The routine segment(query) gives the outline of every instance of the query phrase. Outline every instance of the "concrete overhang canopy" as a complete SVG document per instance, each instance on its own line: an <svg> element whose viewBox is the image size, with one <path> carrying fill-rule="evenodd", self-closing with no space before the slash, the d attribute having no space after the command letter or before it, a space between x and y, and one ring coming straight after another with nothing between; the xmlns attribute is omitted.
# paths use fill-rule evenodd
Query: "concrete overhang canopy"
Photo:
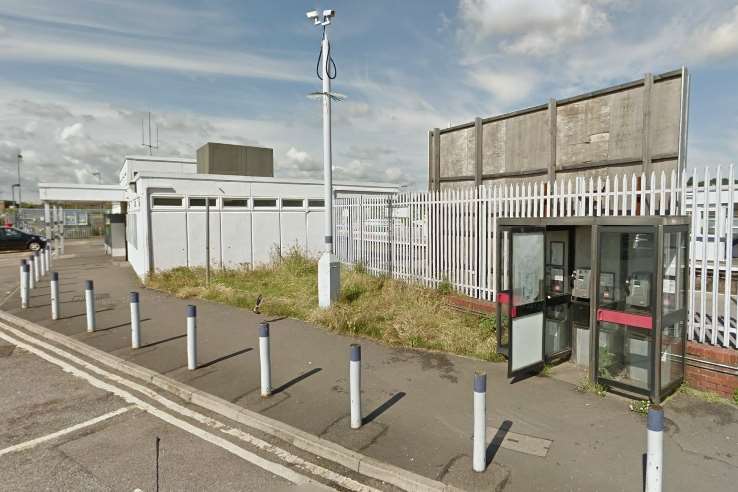
<svg viewBox="0 0 738 492"><path fill-rule="evenodd" d="M38 183L39 196L42 201L53 202L126 202L125 191L118 185L87 184L65 183Z"/></svg>

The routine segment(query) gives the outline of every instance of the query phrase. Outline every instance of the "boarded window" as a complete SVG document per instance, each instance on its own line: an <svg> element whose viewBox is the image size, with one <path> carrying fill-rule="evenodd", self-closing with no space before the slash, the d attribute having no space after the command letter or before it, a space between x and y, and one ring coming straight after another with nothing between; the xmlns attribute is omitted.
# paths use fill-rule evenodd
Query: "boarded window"
<svg viewBox="0 0 738 492"><path fill-rule="evenodd" d="M310 208L321 208L325 206L324 200L322 199L309 199L308 202Z"/></svg>
<svg viewBox="0 0 738 492"><path fill-rule="evenodd" d="M243 208L248 207L248 199L243 198L223 198L223 208L230 208L228 207L234 208L238 207Z"/></svg>
<svg viewBox="0 0 738 492"><path fill-rule="evenodd" d="M285 208L300 208L300 209L304 207L304 200L300 199L282 199L282 207Z"/></svg>
<svg viewBox="0 0 738 492"><path fill-rule="evenodd" d="M181 207L183 202L182 197L173 197L155 196L152 203L154 207Z"/></svg>
<svg viewBox="0 0 738 492"><path fill-rule="evenodd" d="M203 209L206 205L205 198L190 198L189 201L189 206L192 207L203 207ZM217 199L215 198L208 198L209 204L210 207L215 207L217 203Z"/></svg>
<svg viewBox="0 0 738 492"><path fill-rule="evenodd" d="M275 199L259 198L258 199L254 199L254 208L276 208L277 204L277 200Z"/></svg>

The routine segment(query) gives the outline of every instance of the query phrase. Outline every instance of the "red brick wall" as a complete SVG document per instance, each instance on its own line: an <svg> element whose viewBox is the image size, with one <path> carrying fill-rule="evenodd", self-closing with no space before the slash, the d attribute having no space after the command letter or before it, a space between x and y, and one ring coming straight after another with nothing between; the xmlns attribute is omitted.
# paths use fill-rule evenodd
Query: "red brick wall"
<svg viewBox="0 0 738 492"><path fill-rule="evenodd" d="M687 365L686 370L686 380L689 386L702 390L717 393L726 397L732 397L734 392L738 386L738 375L728 374L709 369ZM738 367L738 350L729 348L718 347L687 341L687 354L692 357L734 367Z"/></svg>

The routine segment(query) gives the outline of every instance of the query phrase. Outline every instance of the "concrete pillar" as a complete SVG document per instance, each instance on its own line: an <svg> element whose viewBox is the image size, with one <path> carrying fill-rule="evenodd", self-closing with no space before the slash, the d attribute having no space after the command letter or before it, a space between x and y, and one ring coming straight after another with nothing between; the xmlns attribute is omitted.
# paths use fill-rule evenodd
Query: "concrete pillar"
<svg viewBox="0 0 738 492"><path fill-rule="evenodd" d="M647 72L644 77L643 100L643 119L642 142L642 159L643 171L646 175L647 180L649 180L652 169L650 146L651 114L651 106L653 82L653 75ZM647 185L643 182L640 186L644 187Z"/></svg>
<svg viewBox="0 0 738 492"><path fill-rule="evenodd" d="M556 145L557 141L557 103L555 99L551 98L548 104L549 136L549 157L547 169L548 169L548 179L550 186L556 181L556 169L557 149Z"/></svg>

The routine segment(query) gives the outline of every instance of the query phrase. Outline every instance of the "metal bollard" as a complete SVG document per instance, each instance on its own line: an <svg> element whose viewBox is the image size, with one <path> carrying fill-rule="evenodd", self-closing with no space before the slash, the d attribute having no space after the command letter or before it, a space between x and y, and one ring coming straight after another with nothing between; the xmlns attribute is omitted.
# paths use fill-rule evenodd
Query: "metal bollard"
<svg viewBox="0 0 738 492"><path fill-rule="evenodd" d="M196 320L196 305L187 305L187 361L189 370L195 370L197 367L197 346L196 331L197 327Z"/></svg>
<svg viewBox="0 0 738 492"><path fill-rule="evenodd" d="M140 320L139 297L138 292L130 292L130 303L131 325L131 346L134 350L140 348Z"/></svg>
<svg viewBox="0 0 738 492"><path fill-rule="evenodd" d="M95 307L94 286L92 280L85 280L85 292L86 310L87 328L87 332L94 332L96 323L95 316Z"/></svg>
<svg viewBox="0 0 738 492"><path fill-rule="evenodd" d="M59 320L59 276L58 272L53 272L52 275L50 285L51 309L52 320Z"/></svg>
<svg viewBox="0 0 738 492"><path fill-rule="evenodd" d="M30 268L28 264L27 260L21 260L20 265L20 285L21 305L22 309L28 308L29 303L29 286Z"/></svg>
<svg viewBox="0 0 738 492"><path fill-rule="evenodd" d="M43 249L42 249L38 251L39 255L40 276L42 277L46 275L47 269L46 271L45 255L43 251Z"/></svg>
<svg viewBox="0 0 738 492"><path fill-rule="evenodd" d="M269 397L271 393L271 377L270 354L269 323L263 321L259 326L259 338L260 362L261 397Z"/></svg>
<svg viewBox="0 0 738 492"><path fill-rule="evenodd" d="M349 376L350 382L350 427L353 429L359 429L362 425L361 396L361 346L358 344L351 344L350 349L350 372Z"/></svg>
<svg viewBox="0 0 738 492"><path fill-rule="evenodd" d="M40 281L40 267L39 256L38 251L35 251L32 256L33 260L33 266L34 282L37 283Z"/></svg>
<svg viewBox="0 0 738 492"><path fill-rule="evenodd" d="M476 372L474 378L474 425L473 448L473 470L476 472L484 472L486 468L486 373L482 373Z"/></svg>
<svg viewBox="0 0 738 492"><path fill-rule="evenodd" d="M29 267L29 276L28 283L29 289L34 289L35 287L34 265L33 260L33 255L32 255L28 258L27 263Z"/></svg>
<svg viewBox="0 0 738 492"><path fill-rule="evenodd" d="M48 271L51 271L52 267L52 256L50 246L47 242L46 248L45 246L44 253L46 258L47 268Z"/></svg>
<svg viewBox="0 0 738 492"><path fill-rule="evenodd" d="M664 415L663 408L658 405L653 405L648 409L647 424L647 452L646 475L646 492L661 492L662 488L663 462L663 443Z"/></svg>

